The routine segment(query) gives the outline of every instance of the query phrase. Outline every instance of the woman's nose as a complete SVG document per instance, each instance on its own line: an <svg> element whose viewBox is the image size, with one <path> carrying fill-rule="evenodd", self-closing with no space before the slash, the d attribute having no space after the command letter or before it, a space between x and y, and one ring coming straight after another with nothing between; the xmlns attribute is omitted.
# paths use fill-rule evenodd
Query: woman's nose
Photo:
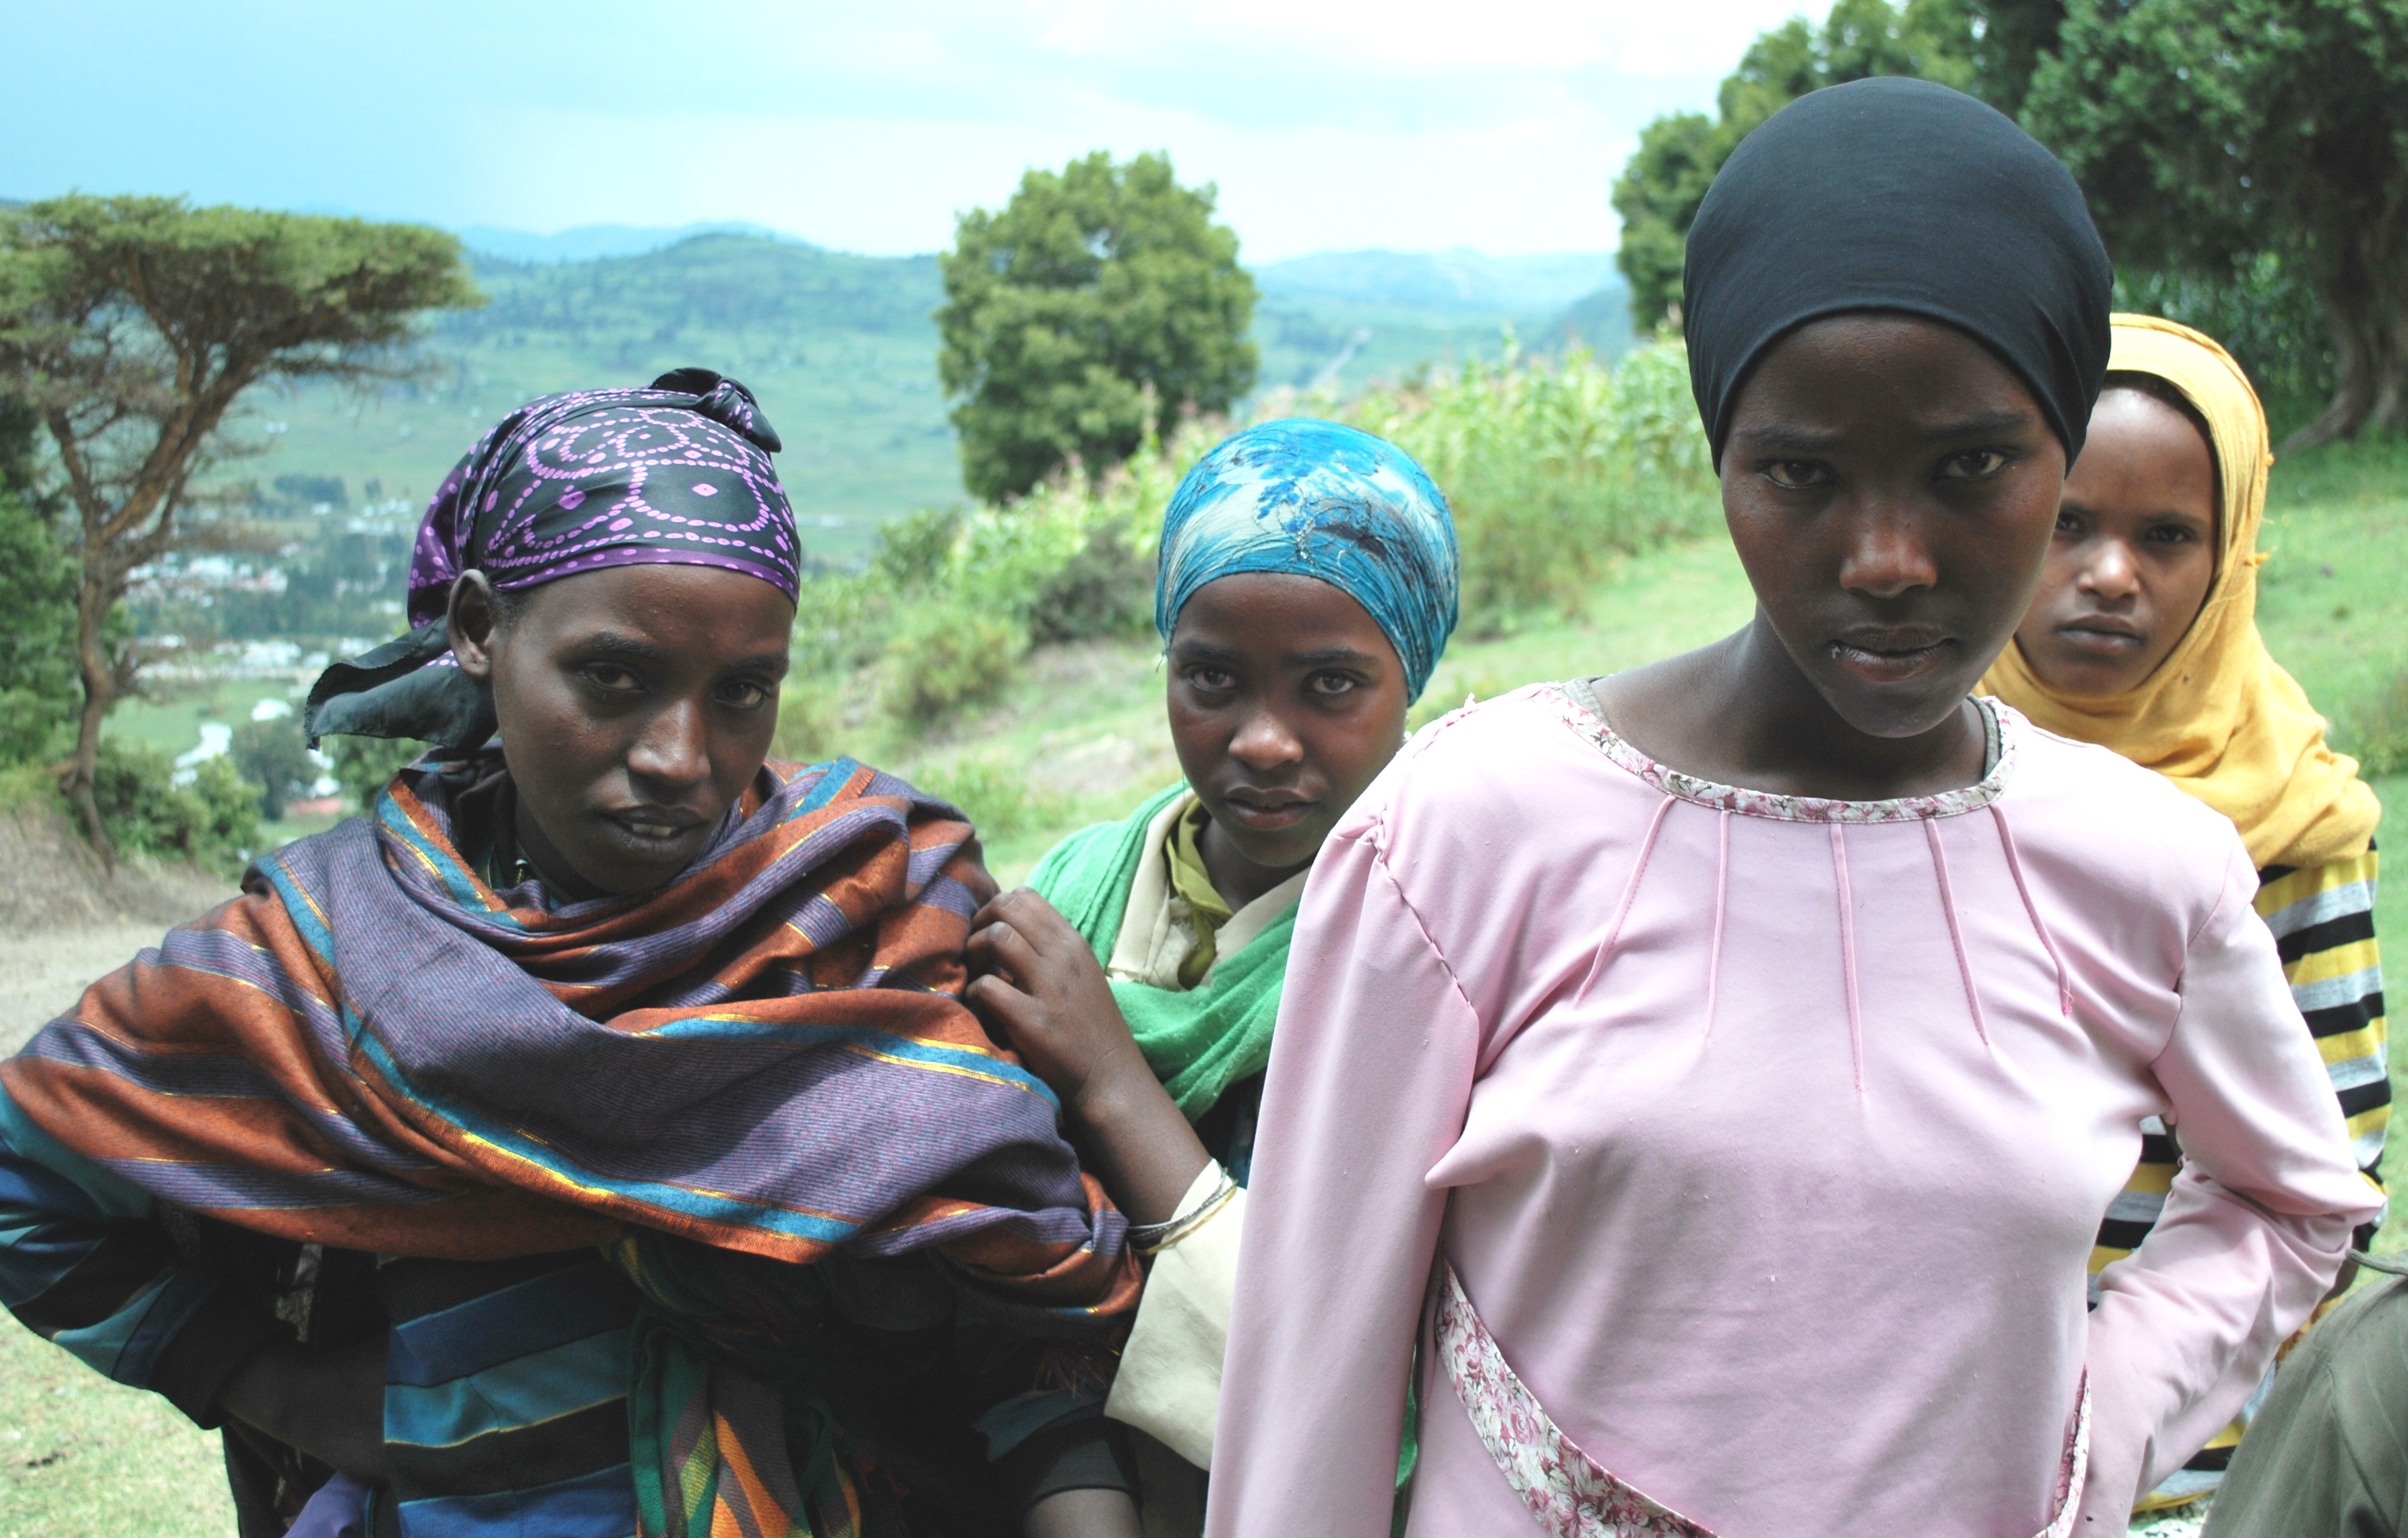
<svg viewBox="0 0 2408 1538"><path fill-rule="evenodd" d="M2096 542L2081 568L2078 581L2081 589L2103 599L2121 599L2130 596L2139 586L2139 568L2128 545L2120 539L2100 539Z"/></svg>
<svg viewBox="0 0 2408 1538"><path fill-rule="evenodd" d="M1304 755L1301 741L1273 712L1268 709L1257 709L1250 714L1233 738L1228 750L1231 756L1253 769L1266 770L1299 760Z"/></svg>
<svg viewBox="0 0 2408 1538"><path fill-rule="evenodd" d="M1843 588L1881 598L1894 597L1910 591L1938 585L1938 572L1918 515L1910 510L1876 507L1862 510L1851 521L1841 577Z"/></svg>
<svg viewBox="0 0 2408 1538"><path fill-rule="evenodd" d="M668 785L686 786L703 780L709 773L706 712L697 701L682 700L672 703L650 720L629 754L627 763L630 772L643 779Z"/></svg>

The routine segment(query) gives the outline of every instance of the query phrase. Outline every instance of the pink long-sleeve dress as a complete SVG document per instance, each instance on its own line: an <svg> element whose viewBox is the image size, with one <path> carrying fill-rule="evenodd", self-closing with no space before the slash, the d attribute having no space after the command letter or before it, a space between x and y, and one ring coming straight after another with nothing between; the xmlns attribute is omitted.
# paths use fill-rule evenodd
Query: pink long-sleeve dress
<svg viewBox="0 0 2408 1538"><path fill-rule="evenodd" d="M1208 1531L1215 1538L1378 1538L1386 1531L1408 1375L1419 1335L1419 1458L1408 1531L1448 1538L1541 1531L1476 1432L1430 1335L1433 1257L1449 1263L1506 1361L1570 1440L1616 1477L1723 1538L2032 1537L2057 1518L2076 1407L2089 1384L2093 1461L2157 1480L2227 1420L2329 1282L2375 1197L2356 1171L2325 1073L2251 900L2257 877L2228 821L2113 754L2046 734L1988 700L1993 763L1978 785L1908 801L1835 802L1718 786L1656 765L1612 733L1584 684L1537 686L1463 712L1419 735L1344 819L1316 862L1303 903L1264 1101L1217 1428ZM2107 1271L2088 1309L2085 1262L2152 1115L2176 1122L2188 1160L2143 1248Z"/></svg>

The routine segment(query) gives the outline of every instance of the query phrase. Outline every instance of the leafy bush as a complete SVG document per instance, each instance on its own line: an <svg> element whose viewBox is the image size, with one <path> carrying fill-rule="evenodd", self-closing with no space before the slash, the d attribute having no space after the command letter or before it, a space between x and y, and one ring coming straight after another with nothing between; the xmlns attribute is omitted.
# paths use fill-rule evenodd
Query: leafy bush
<svg viewBox="0 0 2408 1538"><path fill-rule="evenodd" d="M104 736L100 745L93 787L94 798L110 836L122 849L190 861L228 872L240 867L258 841L261 787L244 780L227 756L206 759L195 766L188 783L179 784L173 759L159 750Z"/></svg>
<svg viewBox="0 0 2408 1538"><path fill-rule="evenodd" d="M915 610L889 647L884 694L891 709L909 722L925 726L962 707L989 699L1008 683L1026 643L1025 631L1014 626L1007 616L962 605L938 604Z"/></svg>
<svg viewBox="0 0 2408 1538"><path fill-rule="evenodd" d="M917 775L913 782L921 790L954 804L968 817L982 839L991 841L1028 831L1055 827L1069 819L1069 801L1039 787L1025 766L989 755L966 756Z"/></svg>
<svg viewBox="0 0 2408 1538"><path fill-rule="evenodd" d="M300 722L289 715L243 723L234 727L227 755L242 777L258 786L260 816L271 822L280 817L287 802L306 796L318 776L318 766L310 756Z"/></svg>
<svg viewBox="0 0 2408 1538"><path fill-rule="evenodd" d="M838 726L834 703L854 679L872 679L880 713L910 731L996 697L1031 644L1148 633L1159 522L1180 478L1228 428L1223 422L1187 420L1166 444L1150 440L1125 464L1091 479L1063 474L1008 506L919 512L886 525L865 570L808 580L798 598L793 678L781 709L779 752L802 758L825 753ZM1715 484L1678 346L1657 344L1629 354L1615 367L1578 351L1555 365L1529 364L1510 348L1502 364L1470 364L1455 379L1378 388L1343 411L1322 400L1302 404L1390 438L1419 458L1448 495L1463 548L1465 627L1472 634L1498 632L1532 610L1575 611L1618 553L1712 526L1717 513ZM1300 414L1291 396L1273 403L1279 414Z"/></svg>
<svg viewBox="0 0 2408 1538"><path fill-rule="evenodd" d="M2350 713L2347 735L2341 745L2359 759L2362 771L2372 778L2408 771L2408 669L2395 672L2385 685Z"/></svg>
<svg viewBox="0 0 2408 1538"><path fill-rule="evenodd" d="M1462 550L1463 625L1469 634L1495 634L1532 609L1576 610L1615 554L1710 527L1719 513L1715 479L1689 389L1684 355L1674 342L1635 350L1616 367L1577 350L1552 368L1526 362L1510 347L1499 364L1471 363L1454 380L1426 389L1375 389L1345 414L1354 424L1397 442L1418 459L1448 496Z"/></svg>
<svg viewBox="0 0 2408 1538"><path fill-rule="evenodd" d="M413 740L388 740L350 736L326 738L323 748L333 766L330 771L345 795L363 811L372 808L375 798L396 772L425 751L428 744Z"/></svg>
<svg viewBox="0 0 2408 1538"><path fill-rule="evenodd" d="M0 763L31 763L61 755L69 749L82 697L75 647L78 574L74 561L63 551L49 523L22 496L0 482L0 613L7 617L0 625Z"/></svg>
<svg viewBox="0 0 2408 1538"><path fill-rule="evenodd" d="M2178 321L2214 337L2237 359L2277 415L2315 410L2338 381L2329 334L2311 285L2274 253L2258 253L2240 265L2229 278L2207 278L2197 274L2133 269L2116 272L2114 307Z"/></svg>

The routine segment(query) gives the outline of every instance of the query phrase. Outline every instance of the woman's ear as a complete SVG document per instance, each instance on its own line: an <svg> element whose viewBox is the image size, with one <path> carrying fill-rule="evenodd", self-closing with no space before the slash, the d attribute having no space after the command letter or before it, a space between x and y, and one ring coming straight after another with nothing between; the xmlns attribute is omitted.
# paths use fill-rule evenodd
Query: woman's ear
<svg viewBox="0 0 2408 1538"><path fill-rule="evenodd" d="M450 645L463 673L479 682L490 682L493 670L493 650L500 622L495 592L482 570L471 569L457 577L451 591L447 614Z"/></svg>

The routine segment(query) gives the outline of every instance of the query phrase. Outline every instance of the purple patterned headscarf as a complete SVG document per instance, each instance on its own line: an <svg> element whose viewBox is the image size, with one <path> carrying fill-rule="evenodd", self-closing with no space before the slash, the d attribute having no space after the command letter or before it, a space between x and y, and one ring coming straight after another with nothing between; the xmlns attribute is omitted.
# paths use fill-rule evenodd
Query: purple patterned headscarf
<svg viewBox="0 0 2408 1538"><path fill-rule="evenodd" d="M328 734L418 738L462 747L480 746L495 730L488 690L461 673L449 651L447 612L451 591L462 572L480 569L498 592L517 591L596 569L639 564L697 565L741 572L797 597L799 559L794 514L767 457L782 446L743 385L709 370L686 367L659 377L649 388L573 392L541 397L517 410L483 436L449 475L430 503L414 543L408 587L408 635L326 670L311 692L305 720L312 740Z"/></svg>
<svg viewBox="0 0 2408 1538"><path fill-rule="evenodd" d="M540 397L503 419L461 460L431 502L416 539L409 573L409 620L414 626L443 615L458 575L480 568L499 592L522 589L585 571L630 564L699 565L735 570L771 582L793 599L797 592L797 550L793 513L767 456L782 446L743 385L705 370L684 369L661 377L651 388L575 392Z"/></svg>

